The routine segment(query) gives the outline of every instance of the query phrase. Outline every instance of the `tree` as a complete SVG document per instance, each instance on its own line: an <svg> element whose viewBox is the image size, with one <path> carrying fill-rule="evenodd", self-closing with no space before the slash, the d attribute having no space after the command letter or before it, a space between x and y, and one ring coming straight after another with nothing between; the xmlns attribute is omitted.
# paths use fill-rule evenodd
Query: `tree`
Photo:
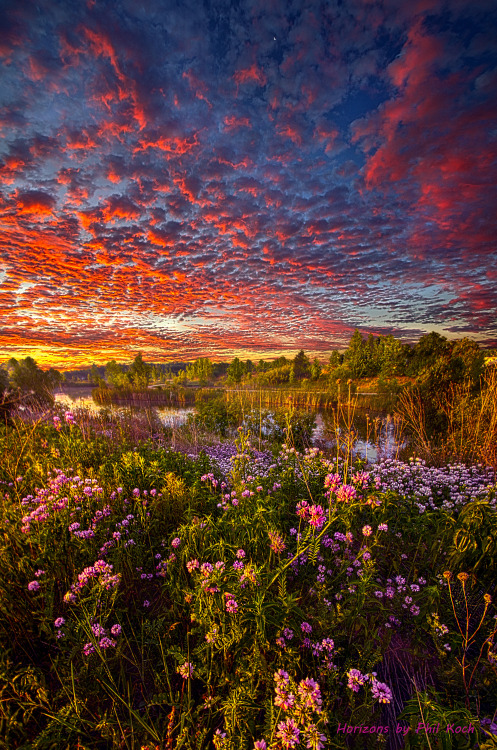
<svg viewBox="0 0 497 750"><path fill-rule="evenodd" d="M387 378L399 375L404 375L409 353L409 346L405 346L391 335L387 336L380 336L379 357L379 367L380 375Z"/></svg>
<svg viewBox="0 0 497 750"><path fill-rule="evenodd" d="M129 370L129 374L134 385L139 388L146 388L150 382L151 374L151 365L146 364L140 351L136 356Z"/></svg>
<svg viewBox="0 0 497 750"><path fill-rule="evenodd" d="M344 355L337 350L333 350L330 355L329 361L330 369L334 369L342 365L344 359Z"/></svg>
<svg viewBox="0 0 497 750"><path fill-rule="evenodd" d="M27 356L24 360L18 361L13 358L7 363L7 371L9 378L9 384L14 391L25 401L30 402L49 402L53 400L53 383L50 375L39 368L34 359Z"/></svg>
<svg viewBox="0 0 497 750"><path fill-rule="evenodd" d="M313 380L318 380L321 375L322 369L318 359L316 358L315 358L312 364L311 369L311 376Z"/></svg>
<svg viewBox="0 0 497 750"><path fill-rule="evenodd" d="M230 364L227 371L227 376L228 382L233 383L239 383L244 375L244 366L237 356L235 357Z"/></svg>
<svg viewBox="0 0 497 750"><path fill-rule="evenodd" d="M367 362L368 358L366 352L366 345L362 338L360 331L356 328L350 340L348 350L345 352L344 359L350 370L353 377L357 377L359 378L365 376L368 368Z"/></svg>
<svg viewBox="0 0 497 750"><path fill-rule="evenodd" d="M436 332L432 332L421 337L414 347L411 359L413 374L418 374L435 364L436 360L446 354L450 349L450 345L446 338Z"/></svg>
<svg viewBox="0 0 497 750"><path fill-rule="evenodd" d="M292 364L293 374L293 380L300 380L309 377L311 372L311 366L310 361L306 355L305 356L304 350L300 350L294 359Z"/></svg>

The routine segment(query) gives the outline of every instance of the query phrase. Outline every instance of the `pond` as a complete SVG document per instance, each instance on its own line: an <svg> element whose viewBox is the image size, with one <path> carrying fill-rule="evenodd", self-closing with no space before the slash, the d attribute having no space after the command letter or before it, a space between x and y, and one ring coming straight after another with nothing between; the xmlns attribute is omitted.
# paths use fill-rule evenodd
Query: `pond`
<svg viewBox="0 0 497 750"><path fill-rule="evenodd" d="M365 415L356 415L354 422L354 430L357 437L354 447L354 454L373 463L381 458L392 457L405 445L395 422L389 416L369 414L369 425ZM126 412L138 412L143 411L145 407L116 405L104 406L96 403L92 398L92 388L83 386L65 386L55 397L55 401L68 409L75 408L83 408L97 414L104 409L116 414ZM335 442L333 429L331 423L331 412L321 409L316 411L316 423L312 435L312 442L331 450ZM163 426L178 427L185 423L189 414L195 413L195 408L176 406L159 407L153 406L153 410L158 416ZM376 416L376 434L372 427Z"/></svg>

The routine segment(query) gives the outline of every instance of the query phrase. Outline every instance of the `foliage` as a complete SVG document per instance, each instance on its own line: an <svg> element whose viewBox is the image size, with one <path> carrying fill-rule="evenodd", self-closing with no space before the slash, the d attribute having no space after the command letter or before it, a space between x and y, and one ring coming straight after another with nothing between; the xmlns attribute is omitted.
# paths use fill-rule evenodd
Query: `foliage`
<svg viewBox="0 0 497 750"><path fill-rule="evenodd" d="M481 719L490 719L494 710L496 565L492 515L495 511L495 476L481 467L434 470L417 460L407 464L391 461L369 467L327 457L314 448L299 449L295 437L299 416L281 413L287 441L274 456L264 457L253 448L251 435L242 429L226 467L203 452L191 457L123 431L119 437L112 423L99 426L81 414L66 413L0 427L2 493L0 551L0 733L7 748L171 748L249 750L255 747L365 747L365 737L342 727L387 727L392 735L399 721L409 722L411 747L422 740L413 725L438 721L474 727L468 746L482 742ZM226 405L213 398L197 405L206 417L233 419Z"/></svg>

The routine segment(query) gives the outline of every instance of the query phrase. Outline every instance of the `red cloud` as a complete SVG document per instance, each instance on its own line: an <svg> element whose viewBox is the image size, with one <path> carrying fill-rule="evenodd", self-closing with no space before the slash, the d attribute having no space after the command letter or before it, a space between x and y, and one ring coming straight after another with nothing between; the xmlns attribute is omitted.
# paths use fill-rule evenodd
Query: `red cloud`
<svg viewBox="0 0 497 750"><path fill-rule="evenodd" d="M246 127L251 127L251 121L246 117L237 117L233 115L231 116L226 116L224 119L224 130L229 132L239 128Z"/></svg>
<svg viewBox="0 0 497 750"><path fill-rule="evenodd" d="M233 78L237 84L252 83L256 83L262 86L266 85L266 77L263 70L258 67L256 63L248 68L242 69L234 73Z"/></svg>
<svg viewBox="0 0 497 750"><path fill-rule="evenodd" d="M17 200L16 205L18 213L23 214L52 215L55 202L54 197L42 191L32 190L33 191L16 192L16 198Z"/></svg>

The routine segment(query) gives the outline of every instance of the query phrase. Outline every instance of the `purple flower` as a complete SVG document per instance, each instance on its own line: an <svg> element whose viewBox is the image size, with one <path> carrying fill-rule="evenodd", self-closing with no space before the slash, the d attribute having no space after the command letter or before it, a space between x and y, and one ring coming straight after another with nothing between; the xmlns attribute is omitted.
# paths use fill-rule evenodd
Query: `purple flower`
<svg viewBox="0 0 497 750"><path fill-rule="evenodd" d="M380 525L379 523L378 530L381 531L388 531L388 525L385 523L381 523Z"/></svg>
<svg viewBox="0 0 497 750"><path fill-rule="evenodd" d="M188 661L178 667L177 671L183 679L186 679L193 676L193 664Z"/></svg>
<svg viewBox="0 0 497 750"><path fill-rule="evenodd" d="M326 737L318 729L314 724L308 724L304 730L304 734L306 741L306 747L310 750L322 750L326 741Z"/></svg>
<svg viewBox="0 0 497 750"><path fill-rule="evenodd" d="M255 741L253 750L267 750L267 746L265 741L263 740L258 740L256 741Z"/></svg>
<svg viewBox="0 0 497 750"><path fill-rule="evenodd" d="M33 581L28 584L28 590L31 591L37 591L40 589L40 585L38 581Z"/></svg>
<svg viewBox="0 0 497 750"><path fill-rule="evenodd" d="M360 688L367 680L367 675L363 675L359 670L353 668L347 672L348 682L348 686L353 692L358 692Z"/></svg>
<svg viewBox="0 0 497 750"><path fill-rule="evenodd" d="M278 724L278 730L277 735L281 740L283 748L293 748L299 743L300 731L297 724L292 718L289 718L285 721L283 721Z"/></svg>
<svg viewBox="0 0 497 750"><path fill-rule="evenodd" d="M320 505L311 505L308 509L308 520L310 525L316 528L321 528L323 525L326 519L325 511L323 509Z"/></svg>
<svg viewBox="0 0 497 750"><path fill-rule="evenodd" d="M95 649L92 643L86 643L83 648L83 652L85 656L89 656L92 653L94 653Z"/></svg>
<svg viewBox="0 0 497 750"><path fill-rule="evenodd" d="M373 678L372 691L373 697L381 703L390 703L393 697L392 693L390 689L386 684L379 682Z"/></svg>
<svg viewBox="0 0 497 750"><path fill-rule="evenodd" d="M236 554L237 559L241 559L245 558L246 554L244 550L243 549L239 549Z"/></svg>
<svg viewBox="0 0 497 750"><path fill-rule="evenodd" d="M312 631L312 626L306 621L301 624L301 628L302 632L309 633L309 635Z"/></svg>
<svg viewBox="0 0 497 750"><path fill-rule="evenodd" d="M99 645L101 649L106 649L110 647L114 647L116 646L116 642L114 640L107 637L105 637L100 640Z"/></svg>
<svg viewBox="0 0 497 750"><path fill-rule="evenodd" d="M105 635L105 629L98 623L96 623L91 626L92 633L97 637L101 635Z"/></svg>
<svg viewBox="0 0 497 750"><path fill-rule="evenodd" d="M177 548L179 547L181 543L181 539L177 537L175 538L174 538L171 544L171 545L173 548Z"/></svg>
<svg viewBox="0 0 497 750"><path fill-rule="evenodd" d="M320 712L322 701L320 691L319 684L311 678L306 678L299 683L298 692L304 706L304 707L314 711Z"/></svg>
<svg viewBox="0 0 497 750"><path fill-rule="evenodd" d="M369 537L372 533L372 527L369 525L365 525L362 529L362 534L367 537Z"/></svg>
<svg viewBox="0 0 497 750"><path fill-rule="evenodd" d="M226 611L231 614L235 614L237 612L238 608L238 604L234 598L230 595L226 595Z"/></svg>
<svg viewBox="0 0 497 750"><path fill-rule="evenodd" d="M120 624L114 624L111 628L111 634L115 636L120 635L122 629Z"/></svg>
<svg viewBox="0 0 497 750"><path fill-rule="evenodd" d="M357 495L357 492L355 487L351 485L342 485L336 493L336 497L337 501L342 502L350 502L356 499Z"/></svg>
<svg viewBox="0 0 497 750"><path fill-rule="evenodd" d="M40 577L40 576L45 574L47 572L41 569L38 569L34 574L36 578Z"/></svg>
<svg viewBox="0 0 497 750"><path fill-rule="evenodd" d="M60 617L55 620L54 624L56 628L61 628L65 623L66 622L64 618L62 617Z"/></svg>
<svg viewBox="0 0 497 750"><path fill-rule="evenodd" d="M143 603L143 607L148 608L150 606L150 602L148 600L144 600Z"/></svg>

